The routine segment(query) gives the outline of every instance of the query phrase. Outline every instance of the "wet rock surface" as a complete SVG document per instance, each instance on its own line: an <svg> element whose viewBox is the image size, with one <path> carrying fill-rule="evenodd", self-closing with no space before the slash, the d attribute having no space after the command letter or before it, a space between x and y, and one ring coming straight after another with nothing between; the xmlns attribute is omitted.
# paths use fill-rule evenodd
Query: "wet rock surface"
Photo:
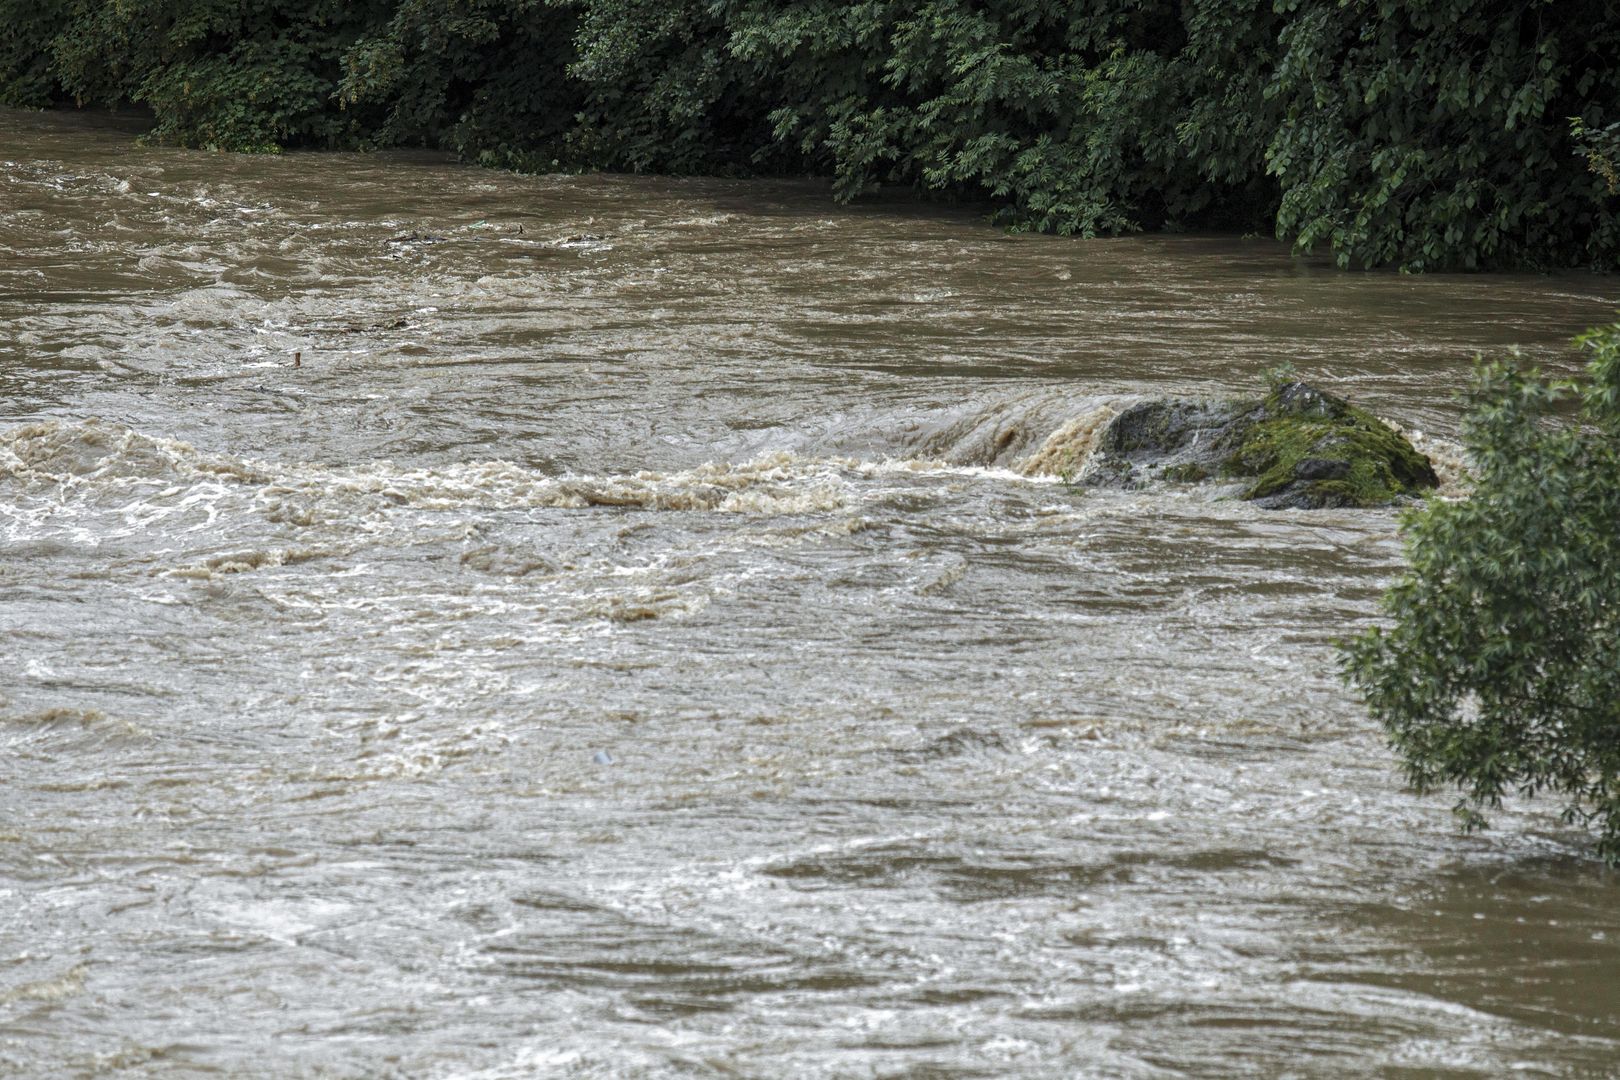
<svg viewBox="0 0 1620 1080"><path fill-rule="evenodd" d="M1155 482L1189 483L1215 481L1240 485L1239 497L1276 510L1383 506L1438 485L1432 465L1405 437L1369 413L1332 394L1297 381L1278 384L1264 398L1220 400L1156 399L1142 402L1120 413L1103 433L1082 482L1092 486L1132 488Z"/></svg>

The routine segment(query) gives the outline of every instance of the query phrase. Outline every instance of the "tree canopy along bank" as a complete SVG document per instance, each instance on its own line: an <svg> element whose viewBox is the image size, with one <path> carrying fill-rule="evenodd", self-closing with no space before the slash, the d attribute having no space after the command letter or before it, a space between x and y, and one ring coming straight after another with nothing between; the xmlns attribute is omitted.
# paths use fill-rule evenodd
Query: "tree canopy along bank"
<svg viewBox="0 0 1620 1080"><path fill-rule="evenodd" d="M1456 808L1468 825L1484 825L1481 808L1498 808L1506 793L1563 795L1565 820L1599 826L1598 851L1610 864L1620 866L1620 583L1614 569L1620 558L1620 323L1595 329L1579 340L1592 355L1584 380L1549 382L1509 361L1481 365L1463 434L1477 472L1477 486L1465 501L1432 503L1406 520L1405 539L1411 568L1383 600L1393 625L1369 631L1344 647L1345 673L1389 732L1412 783L1421 791L1456 786L1463 795ZM1579 423L1548 424L1551 414L1573 401Z"/></svg>
<svg viewBox="0 0 1620 1080"><path fill-rule="evenodd" d="M228 150L428 144L495 166L740 174L807 172L832 176L840 199L891 184L995 201L1002 223L1084 236L1151 228L1273 229L1305 250L1330 250L1342 266L1429 269L1583 266L1613 270L1620 261L1620 3L1615 0L916 0L368 0L0 0L0 100L13 104L139 102L154 110L157 139Z"/></svg>

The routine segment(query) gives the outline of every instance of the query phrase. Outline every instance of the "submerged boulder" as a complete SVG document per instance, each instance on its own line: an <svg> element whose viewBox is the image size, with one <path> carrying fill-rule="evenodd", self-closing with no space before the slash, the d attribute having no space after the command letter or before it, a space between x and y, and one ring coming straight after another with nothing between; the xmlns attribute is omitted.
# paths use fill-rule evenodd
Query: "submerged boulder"
<svg viewBox="0 0 1620 1080"><path fill-rule="evenodd" d="M1406 438L1369 413L1336 396L1297 381L1278 384L1263 399L1203 401L1161 398L1140 403L1117 415L1099 440L1082 482L1091 486L1138 487L1155 480L1174 482L1220 481L1241 484L1240 497L1268 508L1375 507L1438 485L1432 465Z"/></svg>

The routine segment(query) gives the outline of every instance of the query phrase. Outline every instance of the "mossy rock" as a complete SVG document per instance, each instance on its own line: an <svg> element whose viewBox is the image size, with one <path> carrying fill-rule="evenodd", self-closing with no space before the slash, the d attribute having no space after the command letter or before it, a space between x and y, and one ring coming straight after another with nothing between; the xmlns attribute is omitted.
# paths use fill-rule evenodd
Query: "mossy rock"
<svg viewBox="0 0 1620 1080"><path fill-rule="evenodd" d="M1369 507L1387 505L1407 495L1437 486L1438 480L1429 459L1416 450L1406 438L1368 412L1299 382L1276 387L1263 401L1264 417L1250 426L1239 449L1227 462L1227 475L1254 478L1242 497L1269 508Z"/></svg>
<svg viewBox="0 0 1620 1080"><path fill-rule="evenodd" d="M1169 398L1143 402L1119 414L1104 434L1081 482L1094 486L1139 487L1154 481L1185 483L1226 480L1238 486L1235 495L1269 508L1373 507L1386 505L1437 485L1432 465L1409 441L1371 414L1339 398L1296 381L1276 386L1264 399L1203 402Z"/></svg>
<svg viewBox="0 0 1620 1080"><path fill-rule="evenodd" d="M1168 481L1179 483L1197 483L1209 479L1210 474L1207 468L1195 462L1185 462L1180 464L1164 467L1161 471L1161 478Z"/></svg>

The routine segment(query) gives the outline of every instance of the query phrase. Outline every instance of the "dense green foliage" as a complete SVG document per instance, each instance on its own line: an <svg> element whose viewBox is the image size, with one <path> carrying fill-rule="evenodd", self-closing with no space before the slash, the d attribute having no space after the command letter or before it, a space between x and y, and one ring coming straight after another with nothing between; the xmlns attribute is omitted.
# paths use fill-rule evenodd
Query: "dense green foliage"
<svg viewBox="0 0 1620 1080"><path fill-rule="evenodd" d="M1410 570L1384 599L1393 625L1371 631L1346 647L1346 673L1389 734L1418 790L1455 785L1464 793L1458 808L1470 824L1482 824L1479 808L1498 806L1504 793L1560 792L1567 800L1566 820L1597 823L1601 855L1620 865L1620 480L1620 328L1619 324L1589 333L1581 343L1594 354L1583 382L1549 383L1506 362L1482 365L1465 435L1478 474L1476 487L1465 501L1433 503L1406 520ZM1578 404L1578 422L1550 423L1549 414L1571 400Z"/></svg>
<svg viewBox="0 0 1620 1080"><path fill-rule="evenodd" d="M1572 134L1591 171L1599 175L1610 195L1620 195L1620 121L1599 130L1589 130L1581 117L1571 117Z"/></svg>
<svg viewBox="0 0 1620 1080"><path fill-rule="evenodd" d="M715 173L810 172L831 176L842 199L888 184L993 200L1012 226L1080 234L1205 226L1274 229L1304 249L1329 249L1343 265L1395 265L1411 269L1616 264L1620 257L1614 165L1620 129L1620 17L1614 0L1050 0L363 0L0 0L0 103L143 102L155 112L159 139L222 149L427 143L496 165Z"/></svg>

